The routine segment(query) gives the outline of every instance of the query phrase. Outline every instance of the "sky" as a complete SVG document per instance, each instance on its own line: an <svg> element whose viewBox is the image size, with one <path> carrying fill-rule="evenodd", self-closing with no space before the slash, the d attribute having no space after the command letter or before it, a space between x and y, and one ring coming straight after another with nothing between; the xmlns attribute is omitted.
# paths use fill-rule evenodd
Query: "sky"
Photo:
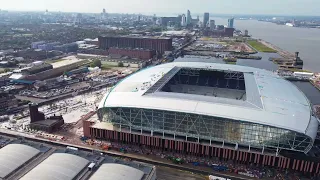
<svg viewBox="0 0 320 180"><path fill-rule="evenodd" d="M239 14L288 15L307 15L320 16L320 0L0 0L0 8L6 10L29 11L44 11L47 9L50 11L73 12L84 12L96 13L101 12L104 7L108 13L130 13L153 14L178 14L185 13L188 8L193 13L198 13L209 12L212 14Z"/></svg>

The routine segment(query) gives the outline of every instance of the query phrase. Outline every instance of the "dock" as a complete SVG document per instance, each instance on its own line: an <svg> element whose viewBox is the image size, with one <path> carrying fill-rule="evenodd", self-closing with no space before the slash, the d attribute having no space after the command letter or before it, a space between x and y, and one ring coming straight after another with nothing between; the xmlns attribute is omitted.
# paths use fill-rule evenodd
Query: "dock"
<svg viewBox="0 0 320 180"><path fill-rule="evenodd" d="M278 68L289 69L303 69L303 61L299 56L299 52L292 53L284 50L266 41L259 39L261 40L257 40L264 45L277 51L277 53L282 57L280 58L269 58L270 61L272 61L280 67Z"/></svg>

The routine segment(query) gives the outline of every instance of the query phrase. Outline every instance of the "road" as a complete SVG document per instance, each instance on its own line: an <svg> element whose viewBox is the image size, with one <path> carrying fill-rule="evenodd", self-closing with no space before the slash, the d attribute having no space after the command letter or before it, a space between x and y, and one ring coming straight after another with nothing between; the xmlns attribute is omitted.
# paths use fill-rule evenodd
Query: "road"
<svg viewBox="0 0 320 180"><path fill-rule="evenodd" d="M161 166L157 166L157 170L156 175L157 173L157 179L160 180L204 180L205 178L205 176L203 175L194 174L186 171L178 170L166 167Z"/></svg>

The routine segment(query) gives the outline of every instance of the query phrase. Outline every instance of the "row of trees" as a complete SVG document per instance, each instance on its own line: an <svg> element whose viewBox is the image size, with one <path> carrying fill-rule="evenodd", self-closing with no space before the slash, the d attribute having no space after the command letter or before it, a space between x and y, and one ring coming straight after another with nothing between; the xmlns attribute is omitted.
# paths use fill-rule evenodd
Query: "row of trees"
<svg viewBox="0 0 320 180"><path fill-rule="evenodd" d="M102 63L101 60L97 59L96 59L89 65L92 67L97 67L101 68L102 67ZM119 62L118 65L118 67L124 67L124 64L121 62Z"/></svg>

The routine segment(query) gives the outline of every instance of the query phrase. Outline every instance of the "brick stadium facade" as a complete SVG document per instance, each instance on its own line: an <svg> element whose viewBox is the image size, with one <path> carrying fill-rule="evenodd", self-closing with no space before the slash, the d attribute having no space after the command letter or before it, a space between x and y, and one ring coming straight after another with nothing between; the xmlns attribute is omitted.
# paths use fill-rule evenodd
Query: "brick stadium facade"
<svg viewBox="0 0 320 180"><path fill-rule="evenodd" d="M125 144L143 145L151 149L160 149L164 151L180 153L209 158L218 158L223 161L227 161L231 160L235 163L240 164L252 164L263 167L271 167L284 170L291 170L303 173L311 176L320 175L320 162L318 158L302 156L290 155L286 156L286 157L247 151L243 151L227 148L219 147L212 145L180 140L168 139L158 136L152 136L144 134L125 132L121 132L113 130L93 128L94 123L89 121L83 121L84 132L84 136L98 139L102 139Z"/></svg>
<svg viewBox="0 0 320 180"><path fill-rule="evenodd" d="M117 48L129 48L133 49L138 48L147 49L156 51L161 54L162 54L166 51L171 51L172 49L172 39L170 38L164 38L158 37L160 38L152 37L140 37L120 36L98 36L99 44L100 49L102 49L106 50L112 47Z"/></svg>
<svg viewBox="0 0 320 180"><path fill-rule="evenodd" d="M115 54L125 56L129 56L131 58L136 58L144 60L148 60L150 59L156 54L154 50L142 49L132 49L116 48L112 47L108 49L109 54Z"/></svg>

